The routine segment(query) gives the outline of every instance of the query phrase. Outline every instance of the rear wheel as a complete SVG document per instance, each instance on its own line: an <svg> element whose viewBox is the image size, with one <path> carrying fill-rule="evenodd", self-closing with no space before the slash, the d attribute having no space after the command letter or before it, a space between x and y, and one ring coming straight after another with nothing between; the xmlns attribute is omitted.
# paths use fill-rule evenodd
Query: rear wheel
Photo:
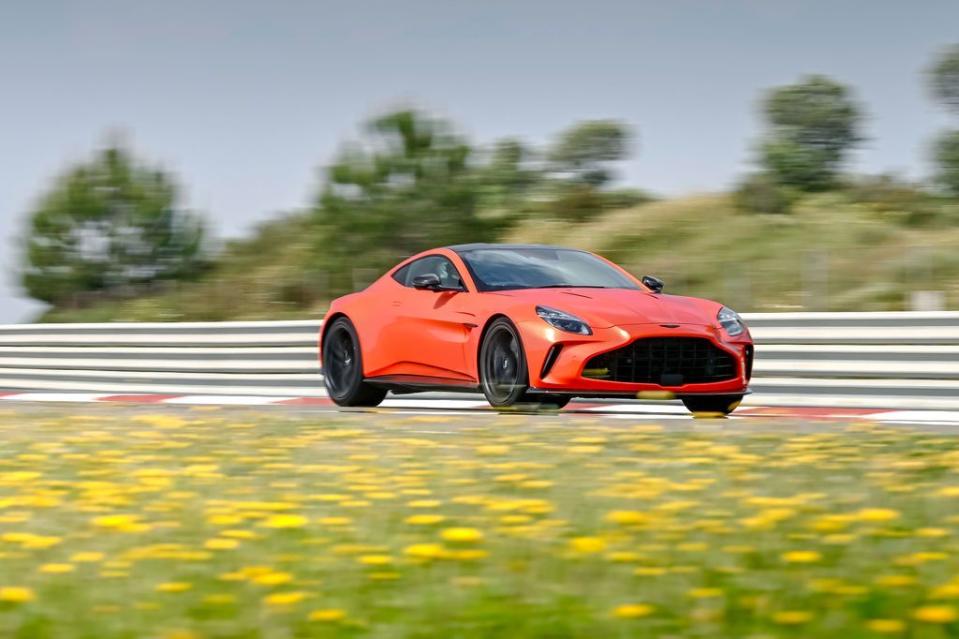
<svg viewBox="0 0 959 639"><path fill-rule="evenodd" d="M323 361L324 380L330 398L339 406L376 406L382 402L387 391L363 382L362 356L358 336L350 320L345 317L340 317L334 321L324 336L322 353Z"/></svg>
<svg viewBox="0 0 959 639"><path fill-rule="evenodd" d="M743 395L725 395L721 396L697 396L683 397L682 400L687 409L691 412L697 415L710 416L724 416L729 414L735 410L739 405L742 399Z"/></svg>
<svg viewBox="0 0 959 639"><path fill-rule="evenodd" d="M505 407L512 406L523 400L528 388L528 372L526 360L517 330L507 318L497 318L490 326L485 335L480 348L479 367L481 388L488 402L494 407Z"/></svg>

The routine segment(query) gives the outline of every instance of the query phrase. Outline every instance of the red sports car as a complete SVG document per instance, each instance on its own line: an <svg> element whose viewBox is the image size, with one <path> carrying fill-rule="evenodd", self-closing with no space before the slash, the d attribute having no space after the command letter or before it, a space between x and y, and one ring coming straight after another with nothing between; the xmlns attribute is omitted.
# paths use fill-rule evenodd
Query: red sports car
<svg viewBox="0 0 959 639"><path fill-rule="evenodd" d="M331 305L319 335L326 388L334 402L342 406L376 406L388 392L403 393L431 390L481 391L494 408L526 403L562 407L573 397L678 397L692 412L732 412L747 391L753 359L753 343L748 329L738 314L714 301L662 294L663 283L650 275L639 279L604 258L582 250L538 245L468 244L428 250L400 263L363 291L337 298Z"/></svg>

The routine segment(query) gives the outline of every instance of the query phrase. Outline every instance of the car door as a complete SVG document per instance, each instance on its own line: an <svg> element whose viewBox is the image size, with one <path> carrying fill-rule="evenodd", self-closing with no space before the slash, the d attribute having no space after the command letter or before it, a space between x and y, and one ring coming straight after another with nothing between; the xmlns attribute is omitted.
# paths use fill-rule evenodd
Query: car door
<svg viewBox="0 0 959 639"><path fill-rule="evenodd" d="M399 286L392 287L394 292L391 304L393 316L385 336L396 359L391 374L412 376L462 382L472 381L472 377L466 372L466 344L470 334L476 328L475 317L468 309L467 298L471 293L466 288L464 281L452 261L441 255L430 255L416 260L393 275ZM456 289L439 291L414 288L413 279L424 274L436 274L445 288Z"/></svg>

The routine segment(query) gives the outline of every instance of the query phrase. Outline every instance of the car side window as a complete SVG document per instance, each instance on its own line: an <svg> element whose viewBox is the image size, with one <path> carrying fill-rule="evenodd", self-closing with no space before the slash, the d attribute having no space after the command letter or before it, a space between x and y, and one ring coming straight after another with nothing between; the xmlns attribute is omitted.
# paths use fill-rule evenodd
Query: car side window
<svg viewBox="0 0 959 639"><path fill-rule="evenodd" d="M400 284L407 287L407 278L410 267L410 265L408 264L397 270L392 274L392 278Z"/></svg>
<svg viewBox="0 0 959 639"><path fill-rule="evenodd" d="M408 287L412 287L414 278L427 274L434 274L438 276L443 287L450 288L459 288L465 290L465 286L454 264L447 257L434 255L419 259L403 267L393 274L393 278L399 283Z"/></svg>

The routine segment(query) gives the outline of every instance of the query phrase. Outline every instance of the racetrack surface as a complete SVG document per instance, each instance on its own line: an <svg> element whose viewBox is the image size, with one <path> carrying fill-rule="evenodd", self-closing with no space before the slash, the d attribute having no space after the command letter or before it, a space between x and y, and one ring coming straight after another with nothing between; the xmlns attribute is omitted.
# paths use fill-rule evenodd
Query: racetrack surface
<svg viewBox="0 0 959 639"><path fill-rule="evenodd" d="M380 406L370 409L342 409L325 396L294 397L261 395L192 395L50 392L0 391L0 405L29 403L78 404L110 404L162 406L259 407L291 411L339 412L343 413L460 415L465 414L496 414L481 396L457 393L427 393L397 396L390 395ZM840 406L775 406L763 405L761 396L751 395L728 419L734 421L745 419L868 420L878 423L959 425L959 410L905 410ZM677 400L641 401L575 399L562 411L546 410L535 411L520 407L500 410L499 415L530 414L542 417L557 414L591 416L617 420L689 420L695 418L716 418L715 414L694 416Z"/></svg>

